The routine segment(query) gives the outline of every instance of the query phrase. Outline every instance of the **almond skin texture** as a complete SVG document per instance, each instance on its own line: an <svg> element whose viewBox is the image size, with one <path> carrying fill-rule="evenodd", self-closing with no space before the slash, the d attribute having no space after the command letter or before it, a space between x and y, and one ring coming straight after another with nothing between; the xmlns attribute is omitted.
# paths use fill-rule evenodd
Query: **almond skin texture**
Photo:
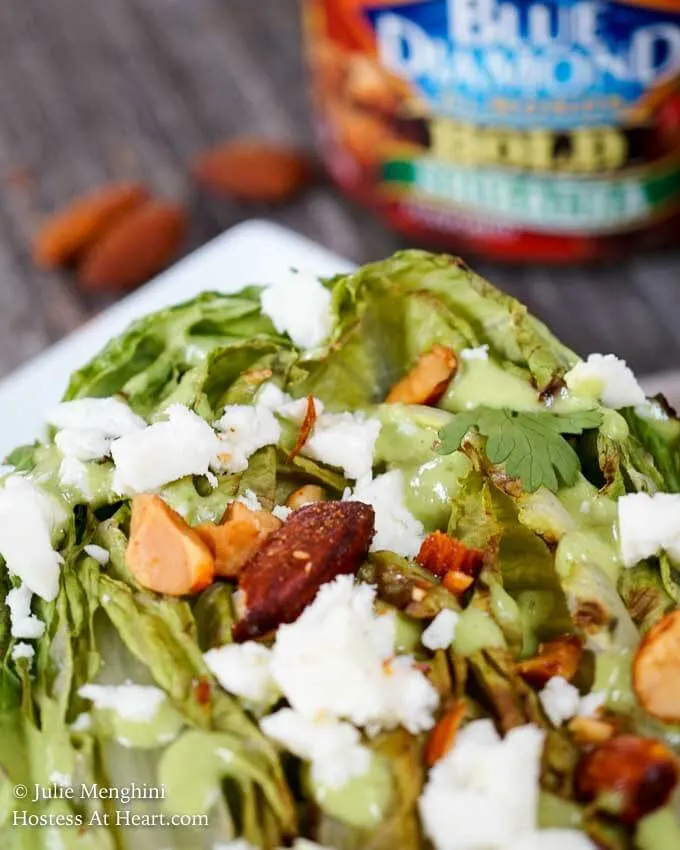
<svg viewBox="0 0 680 850"><path fill-rule="evenodd" d="M179 253L187 231L188 221L187 213L182 206L165 202L149 201L136 209L113 227L88 252L79 271L78 279L82 287L89 291L124 291L142 284L169 265Z"/></svg>
<svg viewBox="0 0 680 850"><path fill-rule="evenodd" d="M554 640L541 644L535 657L518 662L517 670L524 680L536 688L543 688L552 677L559 676L569 681L576 675L581 658L583 649L581 640L576 635L566 635Z"/></svg>
<svg viewBox="0 0 680 850"><path fill-rule="evenodd" d="M193 165L193 171L199 183L209 190L240 201L269 204L284 203L292 199L309 185L314 175L314 168L309 157L296 149L255 139L243 139L226 142L198 156Z"/></svg>
<svg viewBox="0 0 680 850"><path fill-rule="evenodd" d="M275 629L283 623L292 623L313 600L321 586L341 574L352 574L360 567L367 555L374 532L374 510L364 503L335 501L309 504L292 514L284 525L269 536L241 572L239 586L245 598L245 613L232 629L235 641L243 641L261 636Z"/></svg>
<svg viewBox="0 0 680 850"><path fill-rule="evenodd" d="M677 781L678 769L675 757L660 741L632 736L620 736L604 741L582 757L575 774L576 799L588 803L593 802L600 803L605 810L617 815L626 823L632 825L644 816L666 804L673 792Z"/></svg>
<svg viewBox="0 0 680 850"><path fill-rule="evenodd" d="M110 183L86 195L79 197L47 220L36 236L33 246L33 260L39 267L48 269L71 263L80 256L121 219L143 204L149 198L144 187L133 183Z"/></svg>

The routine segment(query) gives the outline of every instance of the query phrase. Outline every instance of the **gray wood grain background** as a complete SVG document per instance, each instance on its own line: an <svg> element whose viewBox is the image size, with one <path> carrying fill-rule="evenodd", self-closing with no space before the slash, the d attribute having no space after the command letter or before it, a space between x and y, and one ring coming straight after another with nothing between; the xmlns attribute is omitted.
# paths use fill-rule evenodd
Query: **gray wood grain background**
<svg viewBox="0 0 680 850"><path fill-rule="evenodd" d="M189 251L245 217L266 215L359 262L383 257L401 244L366 212L341 200L330 186L321 186L295 204L280 210L255 209L205 197L193 188L185 167L191 155L229 135L248 133L312 145L296 0L2 0L0 7L0 375L7 372L105 307L108 301L79 294L69 275L39 273L30 261L29 243L42 218L76 195L112 178L140 177L160 193L187 201L193 212ZM616 351L640 372L680 368L680 258L665 254L603 269L511 269L474 264L492 280L521 298L578 351Z"/></svg>

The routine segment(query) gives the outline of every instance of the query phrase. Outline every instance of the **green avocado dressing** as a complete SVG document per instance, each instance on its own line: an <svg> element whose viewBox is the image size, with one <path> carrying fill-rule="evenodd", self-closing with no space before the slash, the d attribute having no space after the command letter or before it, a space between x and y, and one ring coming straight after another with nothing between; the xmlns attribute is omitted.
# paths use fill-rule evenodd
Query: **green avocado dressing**
<svg viewBox="0 0 680 850"><path fill-rule="evenodd" d="M451 383L440 403L444 409L456 413L482 406L522 411L545 411L545 406L541 401L536 390L527 380L505 368L491 358L462 360L455 378Z"/></svg>
<svg viewBox="0 0 680 850"><path fill-rule="evenodd" d="M567 578L578 564L594 564L605 573L612 583L616 584L622 566L617 543L617 506L614 500L600 494L595 487L581 475L574 486L560 490L558 494L559 500L570 516L576 528L568 531L561 538L556 554L556 570L561 577Z"/></svg>
<svg viewBox="0 0 680 850"><path fill-rule="evenodd" d="M373 753L369 770L364 774L354 778L340 788L329 788L318 785L310 777L309 782L311 792L320 808L330 816L358 828L373 829L382 821L390 805L393 795L393 779L388 760L384 756Z"/></svg>
<svg viewBox="0 0 680 850"><path fill-rule="evenodd" d="M632 686L632 670L633 652L629 649L611 650L599 653L595 657L595 676L593 686L593 691L602 691L605 695L605 705L609 708L622 712L630 711L636 704Z"/></svg>
<svg viewBox="0 0 680 850"><path fill-rule="evenodd" d="M490 615L481 609L470 607L462 612L457 623L453 647L456 653L464 656L468 656L484 648L504 648L506 643L503 633L498 625Z"/></svg>
<svg viewBox="0 0 680 850"><path fill-rule="evenodd" d="M403 468L406 479L405 486L405 503L410 512L423 523L426 533L447 527L451 512L451 503L459 492L462 481L470 469L470 460L461 452L455 452L450 455L440 456L414 467L407 466Z"/></svg>
<svg viewBox="0 0 680 850"><path fill-rule="evenodd" d="M243 756L234 751L235 737L227 733L207 732L192 729L183 734L163 752L158 767L158 784L166 788L164 807L168 812L180 814L206 814L219 799L221 782L224 778L241 773L249 774L247 763L243 764Z"/></svg>
<svg viewBox="0 0 680 850"><path fill-rule="evenodd" d="M101 737L113 739L123 747L138 749L151 749L166 745L177 737L184 724L182 718L166 699L159 707L151 720L141 721L132 720L121 717L115 710L93 708L91 712L94 728Z"/></svg>
<svg viewBox="0 0 680 850"><path fill-rule="evenodd" d="M398 654L412 654L418 650L421 645L422 625L420 621L409 617L398 610L391 605L378 599L375 604L376 613L385 615L393 613L395 620L395 630L394 651Z"/></svg>
<svg viewBox="0 0 680 850"><path fill-rule="evenodd" d="M641 819L637 824L635 836L635 844L638 850L680 850L680 826L677 819L670 806L666 806Z"/></svg>
<svg viewBox="0 0 680 850"><path fill-rule="evenodd" d="M401 469L405 479L404 495L407 509L423 523L426 532L447 527L451 506L470 467L470 462L464 454L459 452L444 456L438 455L434 447L440 429L452 419L449 413L433 408L395 404L377 406L374 415L382 424L374 454L374 464L384 464L390 469Z"/></svg>

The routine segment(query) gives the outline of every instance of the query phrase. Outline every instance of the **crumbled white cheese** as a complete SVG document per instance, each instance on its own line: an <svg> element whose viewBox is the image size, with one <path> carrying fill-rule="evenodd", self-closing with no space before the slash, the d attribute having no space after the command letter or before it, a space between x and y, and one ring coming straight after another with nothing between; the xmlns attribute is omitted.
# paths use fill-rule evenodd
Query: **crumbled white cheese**
<svg viewBox="0 0 680 850"><path fill-rule="evenodd" d="M584 832L576 829L562 828L549 828L525 833L515 837L502 846L502 850L597 850L596 846Z"/></svg>
<svg viewBox="0 0 680 850"><path fill-rule="evenodd" d="M110 553L105 548L95 544L89 544L84 546L85 553L94 559L102 566L106 566L110 560Z"/></svg>
<svg viewBox="0 0 680 850"><path fill-rule="evenodd" d="M617 502L619 534L619 545L624 566L631 567L640 561L665 551L676 561L680 561L680 494L656 493L652 495L644 493L631 493L620 497Z"/></svg>
<svg viewBox="0 0 680 850"><path fill-rule="evenodd" d="M559 727L566 721L576 716L579 712L580 696L578 689L561 676L553 676L539 693L539 698L545 712L553 725Z"/></svg>
<svg viewBox="0 0 680 850"><path fill-rule="evenodd" d="M283 406L291 402L292 398L281 390L274 382L268 381L260 387L255 398L255 405L273 412L280 410Z"/></svg>
<svg viewBox="0 0 680 850"><path fill-rule="evenodd" d="M70 429L97 431L108 437L116 438L146 426L146 422L132 411L128 405L115 398L83 398L58 404L47 416L47 422L59 430Z"/></svg>
<svg viewBox="0 0 680 850"><path fill-rule="evenodd" d="M454 639L459 616L456 612L449 609L444 609L438 613L434 619L422 633L421 642L427 648L433 651L439 649L447 649L452 643Z"/></svg>
<svg viewBox="0 0 680 850"><path fill-rule="evenodd" d="M270 669L271 651L265 646L252 641L241 644L231 644L209 650L204 656L205 662L224 690L253 702L263 704L272 704L279 694Z"/></svg>
<svg viewBox="0 0 680 850"><path fill-rule="evenodd" d="M303 350L312 349L321 345L331 333L333 322L331 307L331 293L315 276L291 270L288 275L264 290L261 295L261 308L263 313L269 317L279 333L286 333L297 347Z"/></svg>
<svg viewBox="0 0 680 850"><path fill-rule="evenodd" d="M500 738L491 720L479 720L469 724L459 732L455 745L431 770L419 803L420 812L425 832L437 850L501 850L515 837L535 829L538 800L540 764L544 733L532 724L510 730L504 739Z"/></svg>
<svg viewBox="0 0 680 850"><path fill-rule="evenodd" d="M11 634L14 638L35 639L42 637L45 629L45 623L36 616L31 614L31 602L33 594L28 585L22 584L20 586L9 591L5 600L10 612Z"/></svg>
<svg viewBox="0 0 680 850"><path fill-rule="evenodd" d="M271 411L266 406L230 405L225 408L223 416L215 425L220 433L217 454L217 468L233 473L242 472L248 468L248 457L264 446L276 444L280 437L280 425Z"/></svg>
<svg viewBox="0 0 680 850"><path fill-rule="evenodd" d="M605 699L605 692L593 692L581 697L577 688L568 682L564 677L555 676L550 679L539 693L539 699L547 715L554 726L559 727L565 722L577 716L584 717L591 717L596 716Z"/></svg>
<svg viewBox="0 0 680 850"><path fill-rule="evenodd" d="M417 554L424 536L423 524L413 516L405 505L403 476L401 470L392 470L373 479L365 478L358 481L353 491L346 490L343 499L363 502L372 506L375 511L375 526L376 532L371 545L371 551L388 550L406 557L411 557Z"/></svg>
<svg viewBox="0 0 680 850"><path fill-rule="evenodd" d="M5 560L10 573L19 577L30 590L48 601L54 600L58 592L60 568L63 559L53 548L52 535L65 519L65 512L57 502L24 476L13 476L6 480L4 488L0 490L0 554Z"/></svg>
<svg viewBox="0 0 680 850"><path fill-rule="evenodd" d="M408 656L393 658L396 622L393 614L377 615L374 611L375 588L368 585L354 585L352 576L341 576L320 589L315 599L294 623L280 626L272 652L271 667L273 678L294 709L311 720L322 716L348 720L371 731L402 726L415 734L434 725L433 713L438 703L437 692Z"/></svg>
<svg viewBox="0 0 680 850"><path fill-rule="evenodd" d="M381 429L381 424L377 419L368 418L361 410L353 413L346 412L338 413L324 413L319 416L310 435L304 445L301 453L310 458L343 470L345 477L355 480L371 476L375 444Z"/></svg>
<svg viewBox="0 0 680 850"><path fill-rule="evenodd" d="M244 505L250 510L254 512L262 511L262 507L255 493L250 489L246 489L246 491L235 500Z"/></svg>
<svg viewBox="0 0 680 850"><path fill-rule="evenodd" d="M88 684L81 686L78 692L80 696L91 701L98 709L114 711L121 719L136 722L144 722L151 721L166 698L166 693L154 686L144 686L127 682L120 685L108 685Z"/></svg>
<svg viewBox="0 0 680 850"><path fill-rule="evenodd" d="M586 361L578 363L565 376L565 381L570 392L576 395L593 396L598 397L605 406L615 409L639 405L645 403L645 395L634 374L624 361L612 354L603 355L597 353L589 355Z"/></svg>
<svg viewBox="0 0 680 850"><path fill-rule="evenodd" d="M211 427L198 415L182 405L172 405L166 411L167 419L123 436L112 443L111 452L116 468L114 476L114 490L119 493L143 493L157 490L161 486L189 475L205 475L220 450L220 444Z"/></svg>
<svg viewBox="0 0 680 850"><path fill-rule="evenodd" d="M48 423L59 429L55 437L55 443L65 458L73 458L81 461L96 460L106 457L109 453L112 440L146 427L146 422L138 416L123 402L114 398L86 398L61 403L51 411L47 418Z"/></svg>
<svg viewBox="0 0 680 850"><path fill-rule="evenodd" d="M76 491L89 501L93 498L93 493L90 484L90 477L87 465L83 462L74 457L69 456L65 456L61 462L59 472L60 484L66 489L72 489Z"/></svg>
<svg viewBox="0 0 680 850"><path fill-rule="evenodd" d="M371 751L361 741L360 732L350 724L328 717L309 718L287 707L259 721L263 732L293 754L311 763L312 778L318 785L328 788L339 788L350 780L367 772L371 762Z"/></svg>
<svg viewBox="0 0 680 850"><path fill-rule="evenodd" d="M109 453L112 440L101 432L75 429L65 429L55 434L55 444L65 458L73 458L80 461L97 460L106 457Z"/></svg>
<svg viewBox="0 0 680 850"><path fill-rule="evenodd" d="M326 413L322 402L315 398L314 403L316 415L314 426L301 451L303 455L326 464L342 469L346 477L354 480L371 475L375 444L381 429L381 423L377 420L369 418L361 411L354 412ZM258 395L256 403L299 425L303 422L307 407L307 398L295 399L280 391L275 385L269 384Z"/></svg>
<svg viewBox="0 0 680 850"><path fill-rule="evenodd" d="M24 642L20 642L15 644L12 650L12 659L17 660L22 658L32 660L35 654L34 646Z"/></svg>
<svg viewBox="0 0 680 850"><path fill-rule="evenodd" d="M289 507L281 505L275 505L272 510L272 514L277 518L283 522L287 521L288 518L293 511Z"/></svg>
<svg viewBox="0 0 680 850"><path fill-rule="evenodd" d="M480 346L472 348L462 349L459 355L462 360L469 361L476 360L487 361L489 358L488 352L489 348L488 343Z"/></svg>
<svg viewBox="0 0 680 850"><path fill-rule="evenodd" d="M606 696L606 692L602 691L594 691L580 698L578 716L590 718L597 716L605 702Z"/></svg>

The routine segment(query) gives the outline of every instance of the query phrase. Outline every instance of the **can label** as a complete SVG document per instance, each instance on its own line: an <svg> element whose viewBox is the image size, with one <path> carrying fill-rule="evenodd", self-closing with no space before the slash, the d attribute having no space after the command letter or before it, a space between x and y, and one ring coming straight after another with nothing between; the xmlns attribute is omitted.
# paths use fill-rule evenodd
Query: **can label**
<svg viewBox="0 0 680 850"><path fill-rule="evenodd" d="M414 0L410 1L311 0L312 61L324 132L334 152L334 171L341 176L370 168L379 197L426 221L483 221L488 226L550 234L592 236L632 231L677 214L680 207L680 0Z"/></svg>

